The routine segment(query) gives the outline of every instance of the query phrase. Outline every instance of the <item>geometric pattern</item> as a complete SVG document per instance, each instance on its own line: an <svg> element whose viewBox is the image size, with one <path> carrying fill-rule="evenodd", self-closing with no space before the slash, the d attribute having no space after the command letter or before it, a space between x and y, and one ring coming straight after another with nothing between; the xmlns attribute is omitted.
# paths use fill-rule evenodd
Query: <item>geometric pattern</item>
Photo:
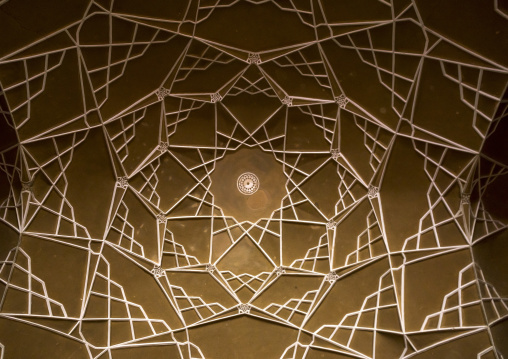
<svg viewBox="0 0 508 359"><path fill-rule="evenodd" d="M508 250L508 59L508 8L502 1L370 0L341 1L201 0L140 2L124 0L78 0L71 3L55 0L43 5L19 0L0 0L0 125L0 358L82 358L99 359L128 357L309 359L316 358L508 358L508 283L505 273ZM250 171L259 178L259 188L252 194L240 194L236 185L239 175Z"/></svg>

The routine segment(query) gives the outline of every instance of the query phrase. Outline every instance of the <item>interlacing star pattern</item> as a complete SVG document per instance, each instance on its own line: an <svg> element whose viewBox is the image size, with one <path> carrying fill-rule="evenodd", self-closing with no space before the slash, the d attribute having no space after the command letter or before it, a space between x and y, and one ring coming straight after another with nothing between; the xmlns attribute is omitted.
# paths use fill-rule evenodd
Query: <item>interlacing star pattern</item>
<svg viewBox="0 0 508 359"><path fill-rule="evenodd" d="M451 358L507 358L508 309L506 267L508 232L508 92L508 14L502 0L301 0L186 0L168 1L100 0L46 1L0 0L0 339L0 357L5 358L278 358L282 359L343 358Z"/></svg>

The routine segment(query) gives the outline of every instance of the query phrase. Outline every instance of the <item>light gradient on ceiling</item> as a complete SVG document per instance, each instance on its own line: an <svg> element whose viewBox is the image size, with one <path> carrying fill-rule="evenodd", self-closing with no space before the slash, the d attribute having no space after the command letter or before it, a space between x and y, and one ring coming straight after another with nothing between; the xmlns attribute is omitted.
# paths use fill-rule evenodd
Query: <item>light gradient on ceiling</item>
<svg viewBox="0 0 508 359"><path fill-rule="evenodd" d="M49 1L0 0L0 358L136 358L227 359L231 358L332 359L452 358L499 359L508 356L508 205L508 4L501 0L187 0L167 1L101 0ZM259 179L259 189L246 194L239 191L238 179Z"/></svg>

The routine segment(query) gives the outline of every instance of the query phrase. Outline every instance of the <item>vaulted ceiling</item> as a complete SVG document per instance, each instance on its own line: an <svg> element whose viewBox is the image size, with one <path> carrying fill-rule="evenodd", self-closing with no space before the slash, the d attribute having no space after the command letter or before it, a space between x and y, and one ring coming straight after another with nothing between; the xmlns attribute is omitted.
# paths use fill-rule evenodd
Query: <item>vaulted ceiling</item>
<svg viewBox="0 0 508 359"><path fill-rule="evenodd" d="M283 359L344 358L468 358L487 359L508 357L508 118L508 3L504 0L148 0L0 1L0 358L279 358Z"/></svg>

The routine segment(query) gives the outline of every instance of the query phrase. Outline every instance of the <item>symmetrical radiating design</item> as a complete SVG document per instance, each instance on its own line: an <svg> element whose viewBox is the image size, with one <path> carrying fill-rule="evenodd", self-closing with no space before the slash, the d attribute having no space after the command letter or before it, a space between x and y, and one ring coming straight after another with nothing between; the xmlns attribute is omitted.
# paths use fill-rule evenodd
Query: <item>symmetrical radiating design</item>
<svg viewBox="0 0 508 359"><path fill-rule="evenodd" d="M284 0L148 0L0 1L0 329L0 358L171 358L390 359L463 358L488 359L508 357L508 282L506 278L508 247L508 5L502 0Z"/></svg>
<svg viewBox="0 0 508 359"><path fill-rule="evenodd" d="M258 190L259 186L259 180L255 174L251 173L245 173L239 176L237 182L237 186L240 192L247 195L250 195L254 193Z"/></svg>

